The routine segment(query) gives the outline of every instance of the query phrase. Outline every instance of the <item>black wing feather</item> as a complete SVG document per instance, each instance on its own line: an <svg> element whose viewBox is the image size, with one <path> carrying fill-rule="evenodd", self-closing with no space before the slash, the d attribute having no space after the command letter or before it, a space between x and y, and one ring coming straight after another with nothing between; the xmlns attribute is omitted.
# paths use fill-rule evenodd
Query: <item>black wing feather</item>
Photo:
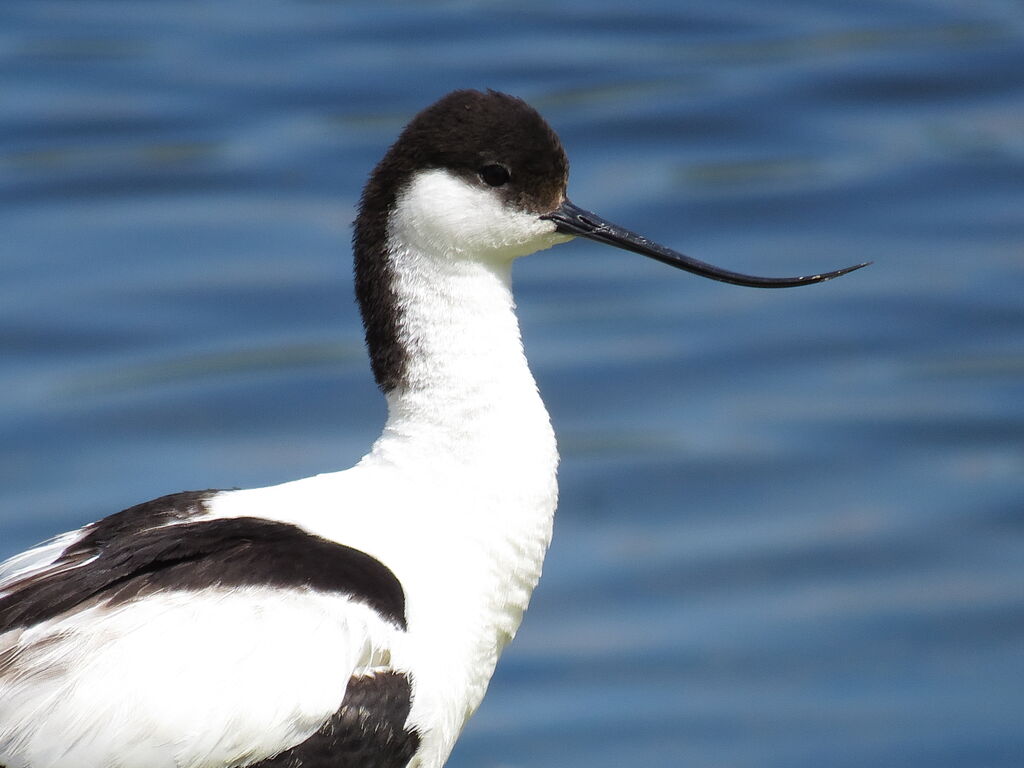
<svg viewBox="0 0 1024 768"><path fill-rule="evenodd" d="M411 683L409 677L397 672L384 672L372 676L354 677L350 680L342 706L315 734L300 744L273 757L254 764L249 768L404 768L419 748L420 736L416 731L405 726L411 707Z"/></svg>
<svg viewBox="0 0 1024 768"><path fill-rule="evenodd" d="M358 550L312 535L293 525L267 519L246 517L167 523L184 515L182 503L157 507L139 505L90 526L83 538L73 544L46 570L9 585L7 594L0 599L0 632L41 622L97 599L118 603L163 590L196 591L211 587L267 586L343 593L366 604L401 629L406 628L404 591L394 574L378 560ZM188 501L187 508L201 508L204 498L176 495L147 503Z"/></svg>

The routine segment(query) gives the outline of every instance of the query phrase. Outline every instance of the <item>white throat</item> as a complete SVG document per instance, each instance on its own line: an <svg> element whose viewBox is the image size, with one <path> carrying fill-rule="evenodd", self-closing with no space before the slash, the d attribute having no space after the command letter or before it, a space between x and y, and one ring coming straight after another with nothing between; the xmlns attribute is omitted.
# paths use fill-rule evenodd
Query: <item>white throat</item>
<svg viewBox="0 0 1024 768"><path fill-rule="evenodd" d="M550 422L525 359L511 288L511 268L513 259L567 239L534 214L507 210L496 193L482 189L439 169L418 174L399 196L388 224L388 247L394 275L393 288L400 317L400 340L406 351L404 384L388 394L389 419L373 453L393 459L411 450L414 461L425 453L434 457L447 456L455 463L511 467L537 464L537 458L551 465L557 461Z"/></svg>

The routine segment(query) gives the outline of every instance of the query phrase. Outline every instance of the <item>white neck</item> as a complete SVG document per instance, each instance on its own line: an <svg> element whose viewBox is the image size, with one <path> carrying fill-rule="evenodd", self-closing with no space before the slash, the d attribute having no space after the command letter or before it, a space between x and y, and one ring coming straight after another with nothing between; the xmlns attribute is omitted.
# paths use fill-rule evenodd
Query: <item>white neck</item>
<svg viewBox="0 0 1024 768"><path fill-rule="evenodd" d="M397 291L404 300L404 320L418 332L404 340L409 350L405 373L406 384L388 394L388 421L375 450L388 453L400 445L406 450L423 451L436 458L443 455L463 464L485 463L515 450L534 451L553 441L548 417L525 358L510 288L510 264L487 264L465 261L439 265L408 249L394 253L396 261L420 261L414 279L405 279L400 266Z"/></svg>
<svg viewBox="0 0 1024 768"><path fill-rule="evenodd" d="M440 170L419 175L400 197L389 221L387 258L391 261L400 340L406 354L403 384L387 395L389 413L386 426L372 453L378 458L399 463L405 459L432 466L443 456L464 469L467 465L512 468L538 465L538 458L553 470L557 458L550 422L525 358L511 290L511 266L514 258L559 240L537 242L537 229L545 239L552 228L531 215L510 224L501 203L482 196L474 188ZM438 209L459 214L439 217ZM467 240L465 231L476 233Z"/></svg>

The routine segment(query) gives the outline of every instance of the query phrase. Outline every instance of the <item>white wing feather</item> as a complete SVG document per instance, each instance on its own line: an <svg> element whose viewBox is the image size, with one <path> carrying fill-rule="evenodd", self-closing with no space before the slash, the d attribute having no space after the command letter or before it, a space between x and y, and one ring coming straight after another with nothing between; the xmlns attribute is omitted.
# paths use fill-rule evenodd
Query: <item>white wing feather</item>
<svg viewBox="0 0 1024 768"><path fill-rule="evenodd" d="M342 595L258 587L158 593L117 606L100 603L28 628L0 634L0 765L10 768L229 768L264 759L303 741L340 707L349 678L388 666L392 647L403 635L373 610Z"/></svg>
<svg viewBox="0 0 1024 768"><path fill-rule="evenodd" d="M51 568L54 561L63 553L65 549L84 535L88 531L84 528L62 534L20 554L15 555L0 563L0 598L7 594L11 586L16 582L43 572Z"/></svg>

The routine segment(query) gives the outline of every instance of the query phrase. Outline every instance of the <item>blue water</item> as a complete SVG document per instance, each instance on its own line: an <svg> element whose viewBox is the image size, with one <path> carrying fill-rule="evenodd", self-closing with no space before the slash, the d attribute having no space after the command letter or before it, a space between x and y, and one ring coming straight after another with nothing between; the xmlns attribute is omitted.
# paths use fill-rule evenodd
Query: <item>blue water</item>
<svg viewBox="0 0 1024 768"><path fill-rule="evenodd" d="M368 372L350 280L349 225L362 180L408 117L452 87L498 87L534 102L560 132L574 164L570 192L577 203L709 262L762 275L818 272L873 258L875 266L826 285L790 291L753 291L699 280L633 255L578 241L519 263L516 288L528 352L560 437L562 500L546 573L521 631L451 760L452 768L656 768L1022 767L1024 754L1024 8L1012 0L654 1L635 8L613 2L320 2L3 0L0 17L0 556L149 497L189 488L265 485L350 465L373 439L385 412Z"/></svg>

